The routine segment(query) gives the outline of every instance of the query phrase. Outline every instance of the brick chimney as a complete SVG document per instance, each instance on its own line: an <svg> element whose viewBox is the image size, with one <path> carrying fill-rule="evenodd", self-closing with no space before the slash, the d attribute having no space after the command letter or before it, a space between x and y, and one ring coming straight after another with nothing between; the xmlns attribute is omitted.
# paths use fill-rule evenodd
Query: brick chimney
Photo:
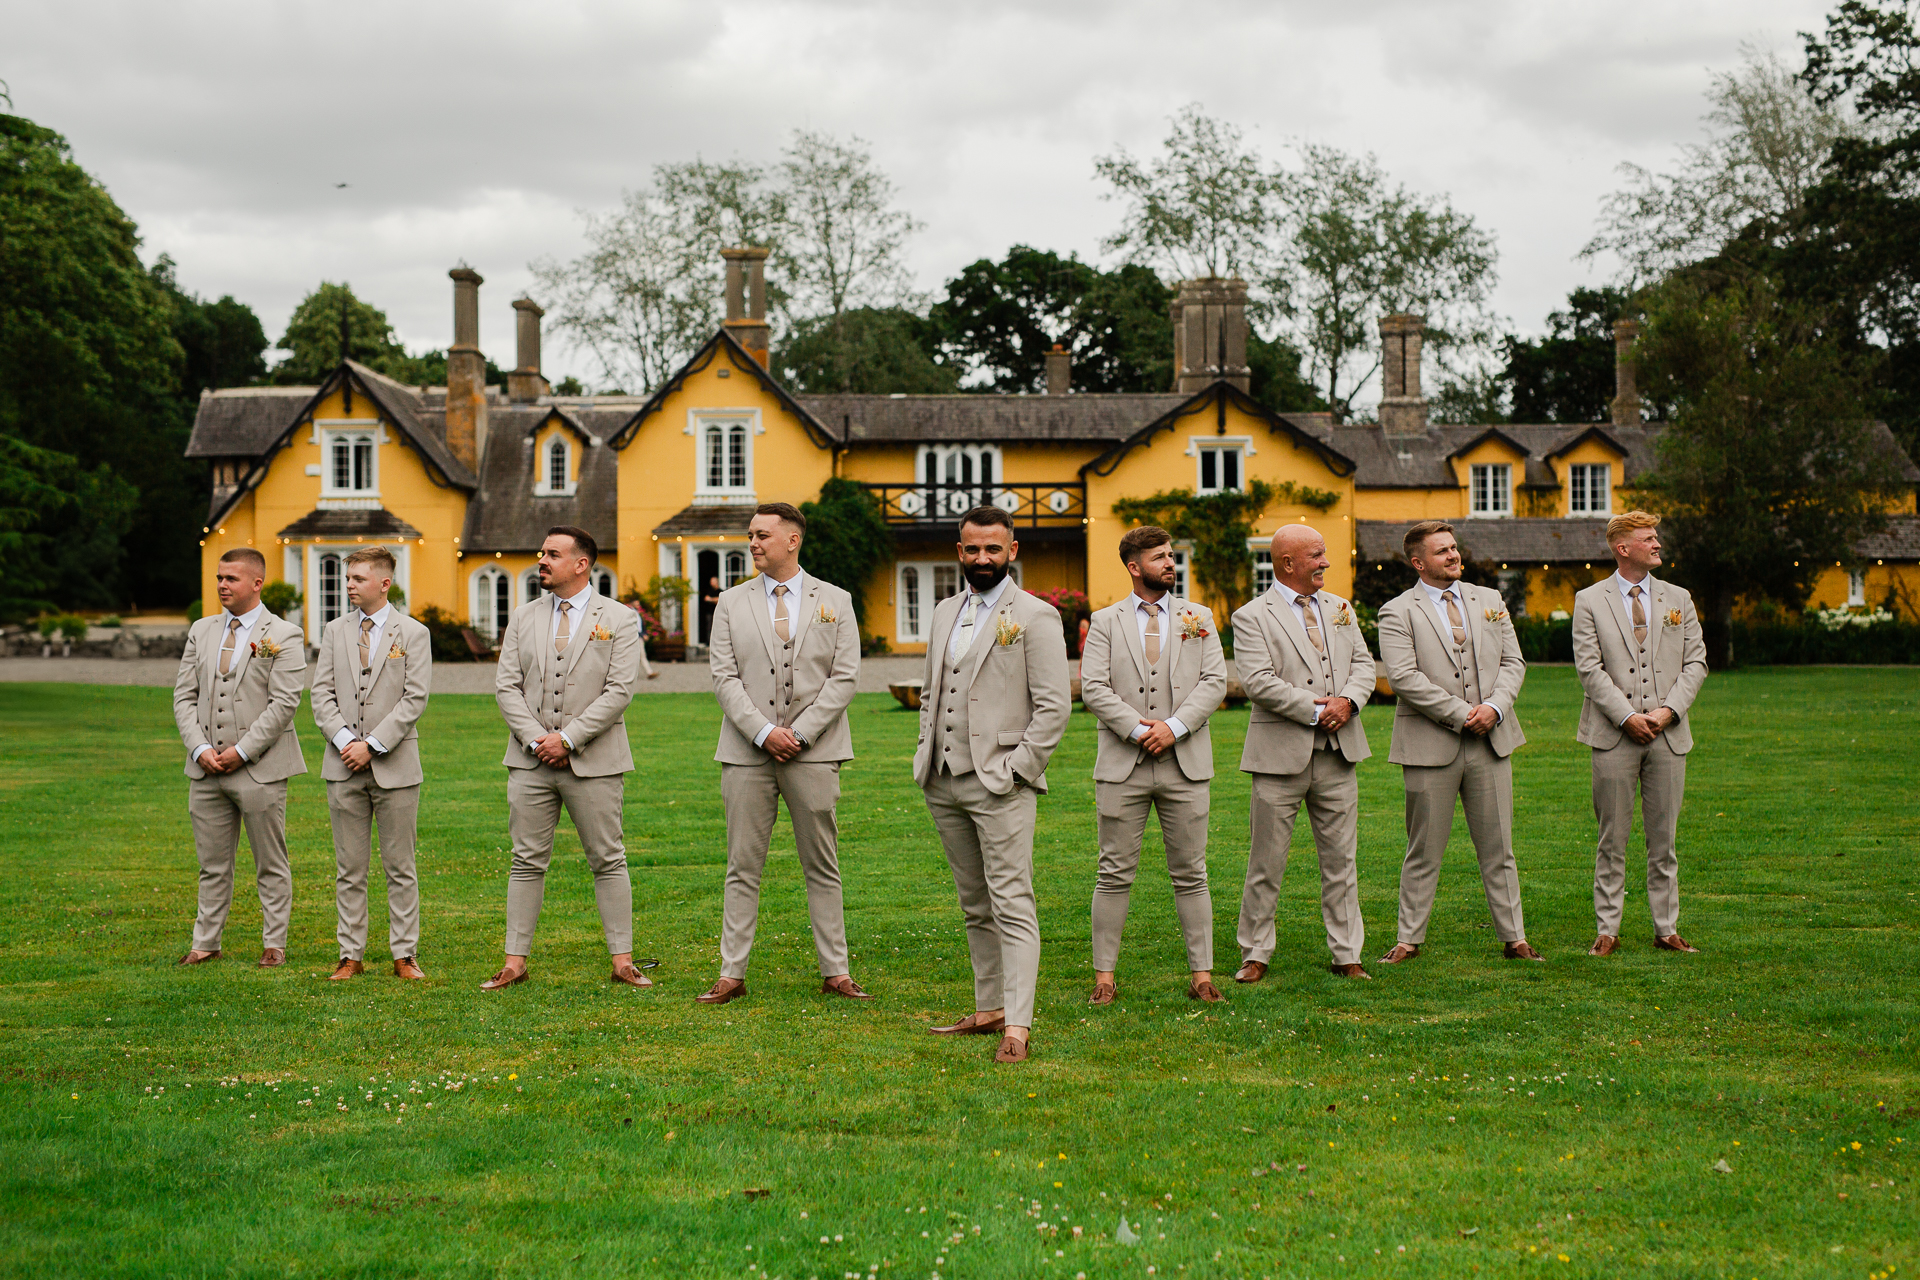
<svg viewBox="0 0 1920 1280"><path fill-rule="evenodd" d="M550 385L541 372L541 320L544 310L530 299L523 296L512 303L516 316L516 367L508 376L508 399L514 403L531 403L550 393Z"/></svg>
<svg viewBox="0 0 1920 1280"><path fill-rule="evenodd" d="M1616 426L1639 426L1642 422L1642 404L1637 391L1637 372L1634 348L1640 328L1638 323L1630 319L1620 319L1613 323L1616 364L1616 396L1611 402L1611 423Z"/></svg>
<svg viewBox="0 0 1920 1280"><path fill-rule="evenodd" d="M1222 379L1246 393L1250 387L1250 370L1246 359L1247 337L1246 309L1248 286L1242 279L1216 277L1183 282L1171 307L1175 342L1175 391L1192 395Z"/></svg>
<svg viewBox="0 0 1920 1280"><path fill-rule="evenodd" d="M479 288L484 278L464 264L448 272L454 283L454 341L448 352L448 381L445 414L447 446L456 459L475 472L485 448L488 424L484 358L479 348Z"/></svg>
<svg viewBox="0 0 1920 1280"><path fill-rule="evenodd" d="M1055 343L1045 355L1045 393L1050 396L1063 396L1069 394L1071 379L1071 355L1061 344Z"/></svg>
<svg viewBox="0 0 1920 1280"><path fill-rule="evenodd" d="M725 328L763 367L768 364L770 330L766 317L765 261L770 252L769 248L740 246L721 250L721 254L726 263L725 301L726 311Z"/></svg>
<svg viewBox="0 0 1920 1280"><path fill-rule="evenodd" d="M1428 404L1421 391L1421 366L1425 316L1401 313L1385 317L1379 325L1383 346L1383 396L1377 413L1386 436L1395 437L1424 435L1428 426Z"/></svg>

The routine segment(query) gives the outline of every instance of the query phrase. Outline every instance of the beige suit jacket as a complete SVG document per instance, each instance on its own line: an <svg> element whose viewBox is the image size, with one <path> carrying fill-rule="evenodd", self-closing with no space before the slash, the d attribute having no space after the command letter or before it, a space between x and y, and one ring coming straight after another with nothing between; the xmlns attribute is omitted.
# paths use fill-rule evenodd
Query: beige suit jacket
<svg viewBox="0 0 1920 1280"><path fill-rule="evenodd" d="M1300 773L1310 766L1320 708L1314 702L1320 660L1290 599L1270 589L1234 613L1235 662L1240 680L1252 705L1240 766L1245 772L1282 775ZM1344 759L1355 764L1372 753L1358 713L1375 689L1375 667L1348 601L1324 590L1316 592L1337 695L1351 699L1357 712L1334 737Z"/></svg>
<svg viewBox="0 0 1920 1280"><path fill-rule="evenodd" d="M1046 792L1045 766L1064 735L1071 711L1070 679L1061 620L1057 609L1009 582L993 615L976 623L976 638L961 661L962 696L967 697L974 768L991 794L1008 795L1015 789L1014 773L1038 793ZM914 777L922 789L931 783L936 768L932 719L951 639L966 591L941 601L934 610L920 713L920 733L914 761Z"/></svg>
<svg viewBox="0 0 1920 1280"><path fill-rule="evenodd" d="M1693 746L1688 712L1708 674L1702 629L1688 591L1648 575L1644 583L1651 671L1638 669L1638 647L1633 639L1631 618L1611 576L1580 591L1575 598L1572 626L1575 666L1585 693L1577 737L1579 743L1608 750L1624 738L1623 722L1635 712L1628 695L1643 680L1652 684L1652 706L1668 706L1678 719L1656 738L1676 754L1685 755ZM1669 620L1677 612L1678 626Z"/></svg>
<svg viewBox="0 0 1920 1280"><path fill-rule="evenodd" d="M233 704L238 722L223 736L247 758L243 768L255 783L270 783L308 772L293 724L305 683L306 660L301 629L266 611L252 630L249 644L235 654L229 675L234 683ZM175 685L174 706L177 726L187 753L222 736L212 724L224 614L218 612L191 625ZM189 755L184 771L189 778L200 779L210 775ZM236 744L232 735L236 729L240 735Z"/></svg>
<svg viewBox="0 0 1920 1280"><path fill-rule="evenodd" d="M790 686L787 725L810 745L796 758L803 762L844 761L854 756L846 711L856 691L860 659L859 630L849 592L806 573L799 598L789 600L789 642L780 641L774 631L763 575L723 591L714 610L710 640L710 668L717 698L724 715L714 759L728 764L753 765L768 763L773 757L753 742L764 727L779 722L780 704Z"/></svg>
<svg viewBox="0 0 1920 1280"><path fill-rule="evenodd" d="M550 592L513 611L501 643L496 680L496 700L511 732L503 763L510 768L530 769L544 767L527 745L550 732L539 716L543 688L550 688L555 666L565 675L559 721L572 745L568 766L577 777L594 777L625 773L634 768L623 719L640 669L642 641L635 611L594 591L573 629L566 653L555 655L552 642L553 606ZM596 629L604 629L611 638L593 639Z"/></svg>
<svg viewBox="0 0 1920 1280"><path fill-rule="evenodd" d="M1226 666L1217 628L1210 610L1169 594L1162 599L1163 659L1171 658L1167 670L1173 706L1147 711L1147 667L1134 596L1131 591L1124 599L1092 614L1081 661L1082 702L1098 721L1095 780L1109 782L1125 782L1145 751L1130 737L1143 720L1178 719L1188 732L1172 748L1175 761L1188 781L1205 781L1215 773L1208 720L1221 704L1226 691Z"/></svg>
<svg viewBox="0 0 1920 1280"><path fill-rule="evenodd" d="M373 754L370 766L374 782L385 789L417 785L423 781L416 726L425 709L431 689L431 634L423 624L394 608L369 657L370 675L364 700L359 695L359 633L356 613L349 613L325 625L317 655L311 697L314 718L325 740L322 775L327 781L345 781L354 776L332 741L353 717L362 725L362 736L377 740L387 751Z"/></svg>
<svg viewBox="0 0 1920 1280"><path fill-rule="evenodd" d="M1442 635L1440 620L1423 586L1419 583L1381 608L1378 615L1379 647L1397 702L1389 758L1391 763L1432 767L1450 764L1460 752L1465 721L1473 706L1435 682L1457 672L1451 637ZM1525 678L1525 663L1502 596L1494 589L1458 583L1465 623L1469 631L1482 699L1498 711L1501 718L1487 738L1497 756L1506 757L1526 741L1513 706Z"/></svg>

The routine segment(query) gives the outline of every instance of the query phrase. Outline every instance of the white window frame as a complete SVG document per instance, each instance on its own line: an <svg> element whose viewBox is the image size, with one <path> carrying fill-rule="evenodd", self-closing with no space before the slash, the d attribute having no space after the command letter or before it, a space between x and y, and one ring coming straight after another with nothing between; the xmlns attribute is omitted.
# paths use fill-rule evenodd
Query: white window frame
<svg viewBox="0 0 1920 1280"><path fill-rule="evenodd" d="M535 452L535 494L539 496L574 496L578 487L575 454L575 443L565 430L550 433ZM551 455L556 444L562 449L564 483L557 488L551 484Z"/></svg>
<svg viewBox="0 0 1920 1280"><path fill-rule="evenodd" d="M932 594L937 587L936 574L948 571L954 572L955 595L966 590L964 576L956 559L896 562L894 570L894 596L896 612L895 640L901 643L930 644L934 608L940 602ZM909 573L918 574L918 598L913 607L918 616L916 626L910 626ZM1011 589L1023 589L1021 567L1017 561L1010 566Z"/></svg>
<svg viewBox="0 0 1920 1280"><path fill-rule="evenodd" d="M1612 501L1611 463L1575 463L1568 466L1568 514L1574 517L1610 517ZM1599 502L1595 504L1595 484L1598 480ZM1585 505L1576 505L1577 500Z"/></svg>
<svg viewBox="0 0 1920 1280"><path fill-rule="evenodd" d="M382 433L377 422L370 422L352 429L326 429L319 432L322 453L321 474L322 483L321 498L379 498L379 458ZM351 448L361 443L367 447L367 484L363 487L340 487L335 480L335 448L343 444ZM355 470L350 453L349 472Z"/></svg>
<svg viewBox="0 0 1920 1280"><path fill-rule="evenodd" d="M1847 607L1858 607L1867 605L1866 584L1866 576L1864 568L1847 570L1848 586Z"/></svg>
<svg viewBox="0 0 1920 1280"><path fill-rule="evenodd" d="M543 592L540 586L537 572L538 563L518 573L515 580L515 606L531 603L539 599Z"/></svg>
<svg viewBox="0 0 1920 1280"><path fill-rule="evenodd" d="M310 646L319 644L328 617L325 612L323 583L324 561L327 557L339 557L341 582L339 617L350 609L344 591L345 559L366 544L347 542L317 542L304 544L298 557L289 557L288 566L298 568L300 588L303 592L302 623ZM402 612L413 607L410 575L411 545L387 543L396 560L394 585L407 595L410 603Z"/></svg>
<svg viewBox="0 0 1920 1280"><path fill-rule="evenodd" d="M1513 512L1512 463L1470 463L1469 472L1469 518L1510 518Z"/></svg>
<svg viewBox="0 0 1920 1280"><path fill-rule="evenodd" d="M500 615L498 608L498 583L504 580L511 583L511 577L501 566L490 564L474 571L470 577L468 621L475 631L488 641L497 644L502 635L513 608L512 589L509 585L506 615Z"/></svg>
<svg viewBox="0 0 1920 1280"><path fill-rule="evenodd" d="M662 578L675 577L685 577L681 544L661 544L658 553L658 573ZM658 620L666 634L684 634L686 630L682 616L682 602L664 598L659 603L660 616Z"/></svg>
<svg viewBox="0 0 1920 1280"><path fill-rule="evenodd" d="M1248 546L1253 563L1252 578L1254 599L1272 588L1274 580L1271 550L1271 539L1258 541L1249 541Z"/></svg>
<svg viewBox="0 0 1920 1280"><path fill-rule="evenodd" d="M695 503L703 505L756 505L753 439L762 432L757 409L690 411L689 433L695 440ZM716 431L721 433L722 446L720 484L713 484L709 467L710 435ZM734 467L736 442L739 446L739 470Z"/></svg>
<svg viewBox="0 0 1920 1280"><path fill-rule="evenodd" d="M1182 599L1192 599L1190 588L1191 584L1191 549L1182 545L1176 545L1173 552L1175 564L1175 582L1172 594Z"/></svg>
<svg viewBox="0 0 1920 1280"><path fill-rule="evenodd" d="M1000 445L987 443L932 443L919 446L916 451L914 473L916 483L929 486L922 490L922 519L957 519L975 506L996 504L1006 479L1003 454ZM935 485L939 491L939 509L935 509ZM929 479L930 462L935 478Z"/></svg>
<svg viewBox="0 0 1920 1280"><path fill-rule="evenodd" d="M1248 459L1258 454L1251 436L1215 436L1190 436L1186 453L1195 459L1194 492L1198 495L1244 490L1248 477ZM1204 477L1206 458L1209 453L1217 455L1228 453L1236 455L1237 482L1232 485L1221 484L1220 463L1216 460L1215 485L1206 485Z"/></svg>
<svg viewBox="0 0 1920 1280"><path fill-rule="evenodd" d="M617 577L611 569L602 564L596 564L590 574L595 592L610 600L617 599Z"/></svg>

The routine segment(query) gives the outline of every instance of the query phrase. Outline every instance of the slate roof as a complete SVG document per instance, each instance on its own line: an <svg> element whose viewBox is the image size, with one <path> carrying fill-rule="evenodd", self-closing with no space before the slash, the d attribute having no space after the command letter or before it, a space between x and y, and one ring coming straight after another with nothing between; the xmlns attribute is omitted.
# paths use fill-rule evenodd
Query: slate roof
<svg viewBox="0 0 1920 1280"><path fill-rule="evenodd" d="M661 537L685 536L746 535L754 509L745 505L690 505L669 518L651 532Z"/></svg>
<svg viewBox="0 0 1920 1280"><path fill-rule="evenodd" d="M1556 469L1549 460L1592 434L1624 453L1626 481L1630 485L1653 465L1653 442L1661 428L1657 425L1624 428L1598 424L1433 425L1422 436L1388 437L1378 425L1333 425L1327 415L1287 415L1357 463L1356 484L1362 488L1423 488L1459 486L1449 460L1491 433L1508 440L1528 455L1518 484L1558 488L1564 481L1564 470Z"/></svg>
<svg viewBox="0 0 1920 1280"><path fill-rule="evenodd" d="M1021 442L1046 441L1112 443L1123 440L1192 398L1177 394L1075 394L1062 396L986 394L921 395L847 395L799 396L799 402L845 445L920 442Z"/></svg>
<svg viewBox="0 0 1920 1280"><path fill-rule="evenodd" d="M281 530L274 536L293 539L356 537L410 539L419 540L422 536L418 529L383 508L369 509L317 509Z"/></svg>
<svg viewBox="0 0 1920 1280"><path fill-rule="evenodd" d="M187 457L255 457L265 452L312 397L316 390L315 386L249 387L217 390L202 394L187 450Z"/></svg>
<svg viewBox="0 0 1920 1280"><path fill-rule="evenodd" d="M477 490L469 505L460 547L467 552L530 552L538 549L551 526L566 524L582 526L609 552L617 547L617 456L607 440L633 416L630 403L596 406L592 401L570 400L489 407L489 436ZM537 472L533 436L555 414L574 429L579 457L578 482L573 496L547 496L535 494Z"/></svg>
<svg viewBox="0 0 1920 1280"><path fill-rule="evenodd" d="M1605 519L1533 518L1500 519L1463 519L1450 522L1464 555L1470 560L1523 567L1528 564L1608 564L1613 560L1605 541ZM1860 540L1853 549L1861 558L1909 562L1920 561L1920 516L1895 516L1885 532ZM1403 557L1403 539L1412 522L1356 521L1360 558L1378 563Z"/></svg>
<svg viewBox="0 0 1920 1280"><path fill-rule="evenodd" d="M1904 561L1909 562L1920 561L1920 516L1905 515L1890 518L1886 531L1863 539L1855 545L1855 552L1865 559Z"/></svg>

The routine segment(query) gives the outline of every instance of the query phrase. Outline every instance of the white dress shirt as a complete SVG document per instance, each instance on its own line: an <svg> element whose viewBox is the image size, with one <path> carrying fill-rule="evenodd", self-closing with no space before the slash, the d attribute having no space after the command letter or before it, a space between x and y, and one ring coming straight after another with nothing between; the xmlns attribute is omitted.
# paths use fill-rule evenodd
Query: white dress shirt
<svg viewBox="0 0 1920 1280"><path fill-rule="evenodd" d="M239 616L240 628L233 638L234 663L238 664L240 651L250 643L251 632L265 612L265 605L257 603L248 613ZM220 628L217 633L215 664L215 670L218 671L218 654L225 646L234 615L223 608ZM213 749L210 743L203 743L194 750L190 759L197 762L203 752ZM251 763L236 743L235 749L242 760Z"/></svg>
<svg viewBox="0 0 1920 1280"><path fill-rule="evenodd" d="M568 608L567 612L569 627L569 647L579 639L579 628L586 609L590 602L593 593L590 577L588 583L572 597L564 598ZM555 593L549 593L554 594L555 606L552 611L549 637L551 643L558 634L561 610L558 606L562 599ZM570 752L578 749L564 730L559 731L565 744Z"/></svg>
<svg viewBox="0 0 1920 1280"><path fill-rule="evenodd" d="M362 611L355 610L357 620L354 625L353 644L356 655L358 651L358 630L364 620L370 617L374 625L371 631L367 633L369 661L377 649L392 612L392 604L386 604L375 614L367 615ZM343 727L332 742L337 751L344 752L345 747L357 739L350 728ZM369 735L366 740L373 751L383 755L387 753L387 749L376 739Z"/></svg>
<svg viewBox="0 0 1920 1280"><path fill-rule="evenodd" d="M1317 599L1317 592L1302 593L1276 579L1271 588L1293 612L1303 631L1307 629L1306 608L1312 609L1314 623L1319 629L1323 646L1329 643L1324 614ZM1316 722L1325 715L1325 703L1316 716ZM1298 602L1302 595L1309 603L1303 608ZM1354 712L1357 716L1357 707Z"/></svg>
<svg viewBox="0 0 1920 1280"><path fill-rule="evenodd" d="M1652 614L1650 592L1647 585L1651 575L1645 575L1639 583L1628 582L1617 570L1612 580L1613 584L1621 599L1624 612L1631 628L1632 622L1633 599L1630 593L1636 585L1642 589L1641 596L1642 616L1648 620L1647 626L1651 627ZM1632 715L1641 713L1633 712L1626 719L1631 719ZM1620 724L1625 725L1625 719Z"/></svg>
<svg viewBox="0 0 1920 1280"><path fill-rule="evenodd" d="M975 630L969 645L977 645L981 639L979 631L998 604L1012 581L1010 573L991 589L983 593L975 591L969 582L966 594L949 641L949 659L955 658L963 627L971 614Z"/></svg>
<svg viewBox="0 0 1920 1280"><path fill-rule="evenodd" d="M1420 583L1430 599L1441 627L1441 634L1450 640L1452 627L1443 597L1449 591L1453 594L1456 606L1459 610L1463 628L1470 629L1467 602L1463 592L1458 589L1458 583L1446 588L1438 588L1421 578ZM1494 707L1497 724L1505 718L1498 707Z"/></svg>
<svg viewBox="0 0 1920 1280"><path fill-rule="evenodd" d="M791 577L783 582L776 582L770 575L762 574L761 578L770 621L777 621L778 605L775 594L775 587L785 585L788 589L786 598L790 637L794 632L794 625L797 620L797 603L803 587L804 573L795 566ZM763 747L764 742L776 726L770 721L756 736L753 744L757 747Z"/></svg>
<svg viewBox="0 0 1920 1280"><path fill-rule="evenodd" d="M1172 614L1170 604L1173 598L1170 593L1163 594L1158 602L1148 602L1136 592L1130 597L1134 603L1134 615L1142 645L1143 656L1150 615L1145 606L1149 603L1157 603L1159 607L1160 648L1162 659L1169 655ZM1187 727L1176 717L1169 716L1163 721L1178 740L1188 735ZM1149 730L1147 724L1141 723L1130 736L1136 741L1144 737Z"/></svg>

